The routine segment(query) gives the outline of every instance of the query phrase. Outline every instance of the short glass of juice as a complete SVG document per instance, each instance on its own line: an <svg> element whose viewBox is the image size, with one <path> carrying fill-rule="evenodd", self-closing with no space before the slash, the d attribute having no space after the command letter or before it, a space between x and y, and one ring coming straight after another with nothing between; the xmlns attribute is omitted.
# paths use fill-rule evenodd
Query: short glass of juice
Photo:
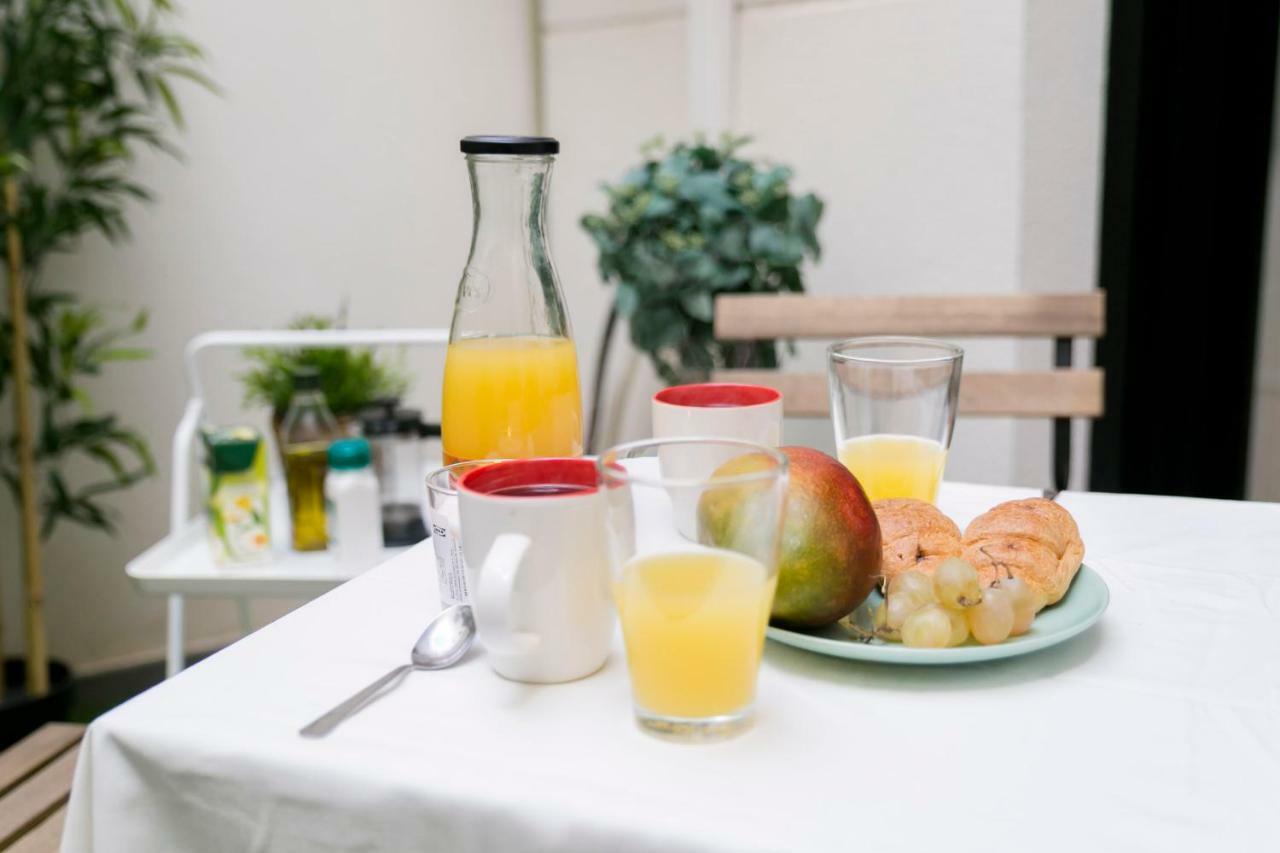
<svg viewBox="0 0 1280 853"><path fill-rule="evenodd" d="M753 717L757 675L776 583L778 551L788 473L787 458L775 448L746 441L693 438L674 438L636 442L609 449L597 461L605 489L613 593L622 629L636 718L643 730L681 740L715 740L733 735L748 727ZM685 535L679 507L697 507L694 536ZM697 462L706 457L724 460L711 472Z"/></svg>
<svg viewBox="0 0 1280 853"><path fill-rule="evenodd" d="M832 416L839 459L860 482L869 499L912 498L934 503L942 476L954 426L963 357L962 348L939 340L907 337L864 337L838 342L828 348L828 374Z"/></svg>

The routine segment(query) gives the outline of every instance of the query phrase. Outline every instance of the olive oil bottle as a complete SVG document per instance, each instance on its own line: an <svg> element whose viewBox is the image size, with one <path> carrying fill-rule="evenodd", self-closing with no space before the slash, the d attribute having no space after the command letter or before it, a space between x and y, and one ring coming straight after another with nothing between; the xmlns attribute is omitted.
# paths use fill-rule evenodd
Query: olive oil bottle
<svg viewBox="0 0 1280 853"><path fill-rule="evenodd" d="M319 374L313 369L303 368L293 374L294 392L280 430L284 443L283 455L292 527L292 543L295 550L304 551L324 550L328 543L324 486L327 469L327 452L330 443L341 435L338 426L321 393Z"/></svg>

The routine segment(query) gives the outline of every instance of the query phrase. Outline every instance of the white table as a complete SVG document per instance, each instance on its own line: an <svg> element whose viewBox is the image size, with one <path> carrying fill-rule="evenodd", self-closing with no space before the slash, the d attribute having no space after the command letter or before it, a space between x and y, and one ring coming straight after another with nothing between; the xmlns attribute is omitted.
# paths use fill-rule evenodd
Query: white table
<svg viewBox="0 0 1280 853"><path fill-rule="evenodd" d="M1016 660L944 669L894 667L823 658L769 643L761 671L757 727L739 739L712 745L673 744L645 735L633 725L621 652L598 675L572 684L537 687L502 681L476 652L455 670L413 674L403 686L319 742L300 739L296 728L400 661L437 603L430 545L420 546L307 605L95 721L84 740L63 843L63 851L384 850L708 851L785 850L1263 850L1280 846L1280 505L1067 493L1059 498L1079 520L1091 564L1111 586L1112 604L1099 625L1064 645ZM948 484L939 503L961 524L989 505L1029 491Z"/></svg>

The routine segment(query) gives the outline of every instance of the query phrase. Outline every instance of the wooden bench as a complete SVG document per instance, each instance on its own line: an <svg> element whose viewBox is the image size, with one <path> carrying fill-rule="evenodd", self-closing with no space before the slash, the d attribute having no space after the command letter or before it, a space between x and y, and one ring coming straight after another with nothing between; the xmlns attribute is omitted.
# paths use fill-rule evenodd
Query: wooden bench
<svg viewBox="0 0 1280 853"><path fill-rule="evenodd" d="M85 726L63 723L49 723L0 754L0 851L7 853L53 853L58 850L80 744Z"/></svg>
<svg viewBox="0 0 1280 853"><path fill-rule="evenodd" d="M1054 421L1051 467L1055 489L1066 489L1070 457L1070 418L1100 418L1104 409L1104 377L1101 368L1073 368L1073 339L1098 339L1105 332L1105 301L1102 291L1069 294L1019 294L959 296L819 296L803 294L729 294L716 297L714 327L716 339L728 341L780 338L832 339L882 335L907 335L946 338L989 338L1051 339L1055 345L1053 370L986 372L964 371L957 413L966 416L1048 417ZM828 417L829 403L826 374L737 369L716 371L715 380L767 385L782 390L786 415L805 417Z"/></svg>

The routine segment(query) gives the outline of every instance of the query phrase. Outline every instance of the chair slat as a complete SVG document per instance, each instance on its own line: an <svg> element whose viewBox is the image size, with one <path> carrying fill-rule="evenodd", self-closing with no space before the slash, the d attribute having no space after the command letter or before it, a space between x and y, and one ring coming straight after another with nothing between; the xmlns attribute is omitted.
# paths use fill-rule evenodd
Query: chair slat
<svg viewBox="0 0 1280 853"><path fill-rule="evenodd" d="M55 853L59 850L66 817L66 807L64 804L24 835L20 837L17 841L6 853Z"/></svg>
<svg viewBox="0 0 1280 853"><path fill-rule="evenodd" d="M0 850L5 848L49 816L68 800L79 750L78 745L64 752L17 787L0 798Z"/></svg>
<svg viewBox="0 0 1280 853"><path fill-rule="evenodd" d="M727 294L716 298L714 328L716 337L723 340L745 340L776 337L832 339L871 335L909 335L943 337L1102 337L1105 327L1105 301L1103 291L1069 294L1016 294L981 296L823 296L803 294Z"/></svg>
<svg viewBox="0 0 1280 853"><path fill-rule="evenodd" d="M961 384L958 414L972 416L1052 417L1100 417L1104 410L1102 369L1086 369L1013 372L965 372ZM830 413L826 375L813 373L788 373L766 370L727 370L715 372L714 380L759 384L782 391L785 414L795 416L826 416Z"/></svg>
<svg viewBox="0 0 1280 853"><path fill-rule="evenodd" d="M64 723L51 723L45 725L22 740L0 753L0 795L4 794L69 748L80 741L85 730L83 725Z"/></svg>

